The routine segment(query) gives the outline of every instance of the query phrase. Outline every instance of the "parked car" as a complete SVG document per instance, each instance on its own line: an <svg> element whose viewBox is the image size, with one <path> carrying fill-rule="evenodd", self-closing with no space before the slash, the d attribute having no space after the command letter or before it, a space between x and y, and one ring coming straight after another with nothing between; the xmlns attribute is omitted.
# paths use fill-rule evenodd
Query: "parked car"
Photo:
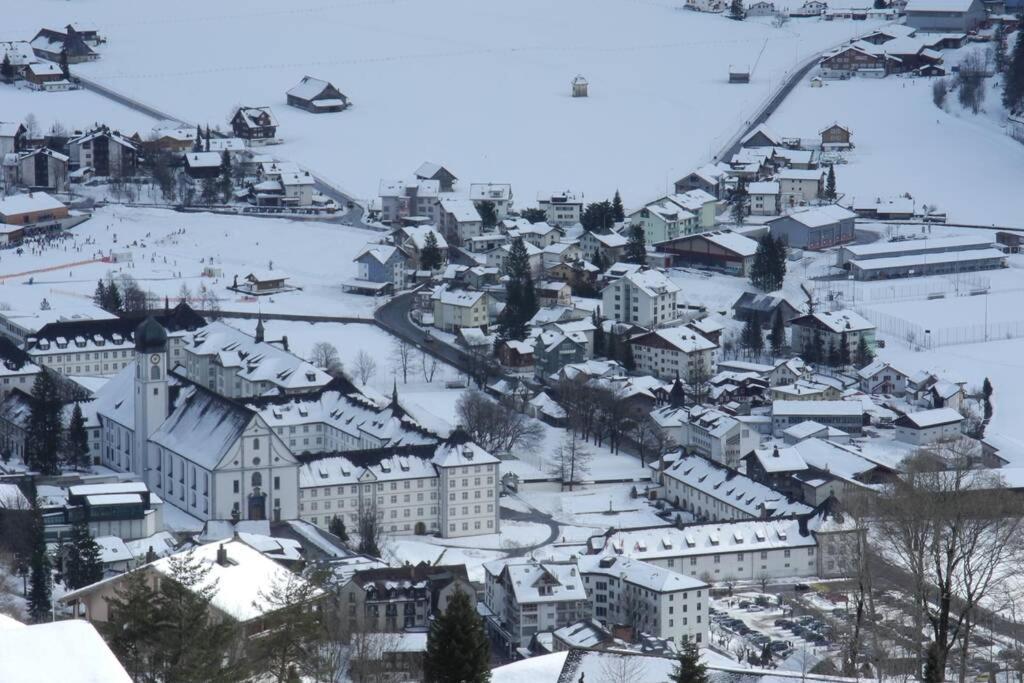
<svg viewBox="0 0 1024 683"><path fill-rule="evenodd" d="M810 586L805 583L798 583L794 585L794 590L798 592L802 592L810 590Z"/></svg>

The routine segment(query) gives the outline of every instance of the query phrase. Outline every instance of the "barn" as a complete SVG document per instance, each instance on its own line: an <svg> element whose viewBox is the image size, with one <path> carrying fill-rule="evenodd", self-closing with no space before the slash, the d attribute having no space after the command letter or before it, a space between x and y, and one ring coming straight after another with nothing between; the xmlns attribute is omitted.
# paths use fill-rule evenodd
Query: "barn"
<svg viewBox="0 0 1024 683"><path fill-rule="evenodd" d="M330 83L307 75L295 86L287 91L287 104L314 113L325 113L342 111L350 106L350 102L348 98Z"/></svg>
<svg viewBox="0 0 1024 683"><path fill-rule="evenodd" d="M693 265L717 268L734 275L746 276L752 266L758 243L746 236L727 230L720 230L678 237L655 245L657 251L672 255L673 265Z"/></svg>

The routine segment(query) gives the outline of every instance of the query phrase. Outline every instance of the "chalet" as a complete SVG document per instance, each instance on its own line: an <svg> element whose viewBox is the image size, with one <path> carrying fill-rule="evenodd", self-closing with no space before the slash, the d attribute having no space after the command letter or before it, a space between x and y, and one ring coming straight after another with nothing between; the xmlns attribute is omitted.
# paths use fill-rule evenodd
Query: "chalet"
<svg viewBox="0 0 1024 683"><path fill-rule="evenodd" d="M741 147L779 147L783 146L783 138L770 131L764 124L760 124L741 139L740 143Z"/></svg>
<svg viewBox="0 0 1024 683"><path fill-rule="evenodd" d="M276 136L278 123L276 118L269 107L243 107L238 108L230 119L230 124L235 136L252 142L273 140Z"/></svg>
<svg viewBox="0 0 1024 683"><path fill-rule="evenodd" d="M802 17L821 16L828 8L828 3L821 0L806 0L800 7L790 10L789 15L795 17Z"/></svg>
<svg viewBox="0 0 1024 683"><path fill-rule="evenodd" d="M723 198L721 181L728 172L728 166L724 164L706 164L675 182L674 187L676 193L683 193L691 190L700 189L717 198Z"/></svg>
<svg viewBox="0 0 1024 683"><path fill-rule="evenodd" d="M115 130L111 130L104 125L93 130L73 138L68 143L70 162L69 167L71 171L90 169L95 176L106 177L124 177L133 175L137 167L139 147L136 136L130 138Z"/></svg>
<svg viewBox="0 0 1024 683"><path fill-rule="evenodd" d="M54 91L70 89L71 85L64 75L58 64L37 62L28 65L23 72L24 78L30 88L37 90Z"/></svg>
<svg viewBox="0 0 1024 683"><path fill-rule="evenodd" d="M197 136L196 129L189 127L180 127L176 128L164 128L154 129L149 139L143 141L142 146L146 151L164 151L174 153L182 153L194 150Z"/></svg>
<svg viewBox="0 0 1024 683"><path fill-rule="evenodd" d="M864 75L882 77L901 70L901 64L897 57L887 54L883 48L867 44L851 44L833 51L823 56L819 63L824 77L845 77L853 75Z"/></svg>
<svg viewBox="0 0 1024 683"><path fill-rule="evenodd" d="M595 265L585 260L577 259L558 263L546 269L545 276L549 279L555 279L568 283L576 293L594 289L600 271Z"/></svg>
<svg viewBox="0 0 1024 683"><path fill-rule="evenodd" d="M545 280L537 283L535 287L538 305L542 307L558 305L565 306L571 305L571 298L572 290L569 284L561 281L549 281Z"/></svg>
<svg viewBox="0 0 1024 683"><path fill-rule="evenodd" d="M27 187L32 190L46 190L56 192L64 192L67 186L69 157L44 146L33 151L11 156L9 164L5 159L4 168L4 179L6 186L10 188L17 185Z"/></svg>
<svg viewBox="0 0 1024 683"><path fill-rule="evenodd" d="M876 326L852 310L840 310L833 312L814 312L794 318L790 321L791 338L790 343L793 350L799 352L809 348L816 344L816 338L821 338L821 348L827 349L831 347L838 348L845 343L848 348L850 358L855 358L862 339L868 350L874 351Z"/></svg>
<svg viewBox="0 0 1024 683"><path fill-rule="evenodd" d="M846 149L852 147L851 137L851 133L849 129L837 123L833 123L819 132L822 150L839 149Z"/></svg>
<svg viewBox="0 0 1024 683"><path fill-rule="evenodd" d="M503 366L510 368L520 368L532 366L534 363L534 348L528 342L510 339L500 343L497 348L497 354L499 359Z"/></svg>
<svg viewBox="0 0 1024 683"><path fill-rule="evenodd" d="M548 330L535 337L533 350L534 368L535 377L539 380L544 380L563 369L566 365L582 362L587 358L585 341L578 341L555 330Z"/></svg>
<svg viewBox="0 0 1024 683"><path fill-rule="evenodd" d="M42 28L30 42L33 51L37 57L56 63L60 63L62 53L66 53L67 64L73 64L96 60L100 56L87 43L84 36L69 24L63 31Z"/></svg>
<svg viewBox="0 0 1024 683"><path fill-rule="evenodd" d="M26 128L22 123L0 122L0 159L2 159L8 154L24 151L25 147Z"/></svg>
<svg viewBox="0 0 1024 683"><path fill-rule="evenodd" d="M441 192L452 192L457 181L457 176L445 167L439 164L431 162L423 162L417 169L415 173L416 178L420 180L434 180L439 181Z"/></svg>
<svg viewBox="0 0 1024 683"><path fill-rule="evenodd" d="M342 111L350 106L350 102L348 98L329 82L308 76L304 76L298 84L287 91L287 104L314 113L325 113ZM273 137L272 133L269 137Z"/></svg>
<svg viewBox="0 0 1024 683"><path fill-rule="evenodd" d="M861 391L870 394L881 394L901 396L906 393L910 375L888 362L875 360L857 371Z"/></svg>
<svg viewBox="0 0 1024 683"><path fill-rule="evenodd" d="M35 62L37 59L29 42L25 41L7 41L5 42L0 42L0 62L6 60L11 66L13 70L13 75L9 82L21 76L25 68L31 63ZM6 80L1 77L0 80Z"/></svg>
<svg viewBox="0 0 1024 683"><path fill-rule="evenodd" d="M958 438L962 433L963 416L955 409L946 407L904 414L895 420L896 439L901 441L919 446L923 446L942 441Z"/></svg>
<svg viewBox="0 0 1024 683"><path fill-rule="evenodd" d="M799 311L782 296L755 292L745 292L732 304L733 316L736 320L745 321L754 316L759 321L762 328L770 328L776 315L782 315L784 322L788 324L790 320L799 316Z"/></svg>
<svg viewBox="0 0 1024 683"><path fill-rule="evenodd" d="M501 220L507 217L512 208L514 198L511 185L507 183L472 183L469 190L469 199L475 203L480 202L488 202L494 206L497 219Z"/></svg>
<svg viewBox="0 0 1024 683"><path fill-rule="evenodd" d="M922 32L950 33L954 32L967 33L974 30L984 21L986 16L983 2L979 0L909 0L905 8L906 25Z"/></svg>
<svg viewBox="0 0 1024 683"><path fill-rule="evenodd" d="M189 177L196 179L217 178L220 174L221 170L222 158L221 154L214 152L189 152L184 155L184 168Z"/></svg>
<svg viewBox="0 0 1024 683"><path fill-rule="evenodd" d="M768 224L772 235L781 238L788 247L801 249L818 250L852 242L855 236L854 222L856 214L835 204L796 211L788 215L769 220Z"/></svg>
<svg viewBox="0 0 1024 683"><path fill-rule="evenodd" d="M403 250L397 247L383 244L371 244L363 248L353 260L358 266L357 285L371 283L377 285L389 285L395 289L403 289L405 285L405 274L408 264L408 257ZM346 281L345 286L349 289L350 283Z"/></svg>
<svg viewBox="0 0 1024 683"><path fill-rule="evenodd" d="M656 250L672 255L672 266L699 266L720 269L727 273L744 277L749 273L758 246L757 242L743 235L727 230L719 230L689 235L655 244Z"/></svg>
<svg viewBox="0 0 1024 683"><path fill-rule="evenodd" d="M747 16L772 16L776 14L776 8L773 2L766 0L758 0L747 5L745 9Z"/></svg>

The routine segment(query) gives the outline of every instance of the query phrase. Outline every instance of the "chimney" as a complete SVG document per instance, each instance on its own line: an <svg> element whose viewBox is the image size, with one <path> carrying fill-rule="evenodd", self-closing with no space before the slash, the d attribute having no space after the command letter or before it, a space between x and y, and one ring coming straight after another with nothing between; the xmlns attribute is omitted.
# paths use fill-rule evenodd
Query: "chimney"
<svg viewBox="0 0 1024 683"><path fill-rule="evenodd" d="M772 457L776 458L780 457L778 448L776 445L773 449Z"/></svg>
<svg viewBox="0 0 1024 683"><path fill-rule="evenodd" d="M221 565L226 567L230 565L228 558L227 551L223 543L221 543L218 548L217 553L216 560L217 564Z"/></svg>
<svg viewBox="0 0 1024 683"><path fill-rule="evenodd" d="M145 558L145 563L151 563L153 562L158 558L154 550L152 545L150 545L146 553Z"/></svg>
<svg viewBox="0 0 1024 683"><path fill-rule="evenodd" d="M286 336L282 336L282 338L281 342L283 347L285 351L289 351L289 346L288 337Z"/></svg>

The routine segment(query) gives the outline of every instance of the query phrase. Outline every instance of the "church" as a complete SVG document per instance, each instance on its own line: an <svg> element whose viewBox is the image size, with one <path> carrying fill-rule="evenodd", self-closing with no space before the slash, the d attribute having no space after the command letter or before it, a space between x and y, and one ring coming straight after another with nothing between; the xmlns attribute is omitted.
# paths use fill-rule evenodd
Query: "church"
<svg viewBox="0 0 1024 683"><path fill-rule="evenodd" d="M134 473L164 500L203 521L214 519L277 520L298 518L298 463L282 440L255 411L188 380L169 367L167 330L152 318L145 319L134 331L134 359L97 392L94 404L101 430L100 462L117 471Z"/></svg>

